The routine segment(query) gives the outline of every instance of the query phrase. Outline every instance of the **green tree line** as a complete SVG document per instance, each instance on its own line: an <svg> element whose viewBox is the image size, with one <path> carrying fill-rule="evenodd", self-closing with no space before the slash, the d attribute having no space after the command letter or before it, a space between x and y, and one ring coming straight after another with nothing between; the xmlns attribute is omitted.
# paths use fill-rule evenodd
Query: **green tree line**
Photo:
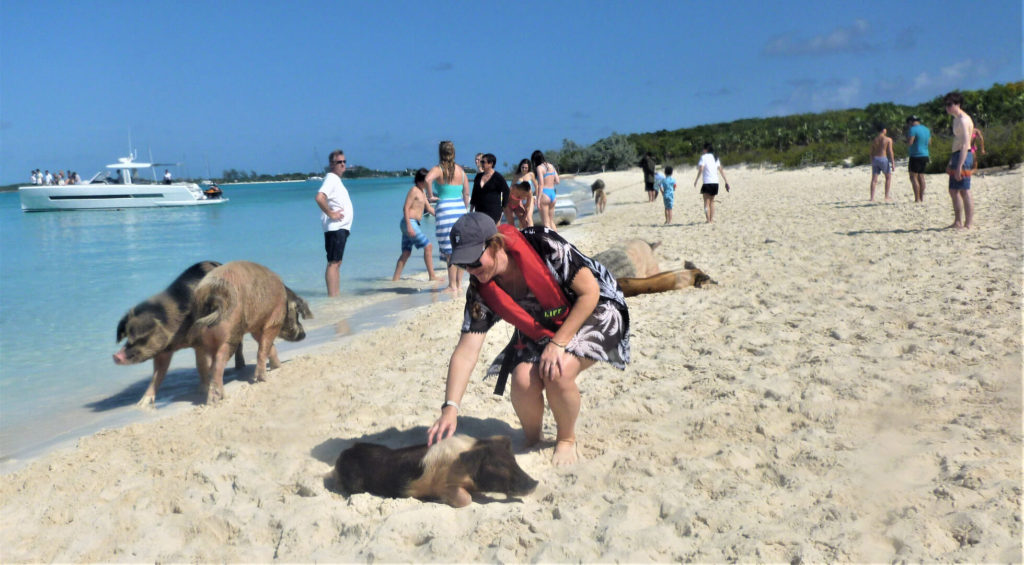
<svg viewBox="0 0 1024 565"><path fill-rule="evenodd" d="M869 163L869 142L884 126L894 141L895 157L907 158L906 117L916 114L933 132L928 173L943 173L949 157L952 136L951 119L945 112L941 95L929 101L915 105L876 103L862 108L765 118L754 118L673 130L623 135L615 133L584 148L571 140L565 139L561 149L548 151L546 155L562 172L589 172L626 169L637 165L640 155L650 151L656 160L663 165L696 164L705 141L713 144L717 155L726 164L768 164L791 168L818 164L833 165ZM983 132L986 154L979 159L982 167L1013 166L1024 161L1024 81L1006 84L996 84L987 90L964 91L964 108Z"/></svg>

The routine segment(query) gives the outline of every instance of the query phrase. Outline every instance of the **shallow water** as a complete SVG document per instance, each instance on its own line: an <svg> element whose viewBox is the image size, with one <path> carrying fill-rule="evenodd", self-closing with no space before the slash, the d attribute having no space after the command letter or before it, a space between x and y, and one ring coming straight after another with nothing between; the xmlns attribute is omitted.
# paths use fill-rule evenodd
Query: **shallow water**
<svg viewBox="0 0 1024 565"><path fill-rule="evenodd" d="M278 343L283 359L297 347L337 338L390 322L400 312L439 300L438 293L426 282L422 254L413 253L402 276L415 279L396 284L389 281L401 248L397 223L411 178L345 180L355 207L354 223L341 270L342 300L328 302L323 280L325 262L318 208L313 200L320 182L301 182L223 186L228 202L214 207L22 213L17 193L0 194L0 461L26 456L56 442L78 437L104 427L153 416L132 407L145 390L153 363L115 367L110 356L121 346L115 343L116 325L128 308L162 290L189 265L202 260L229 261L243 259L264 264L279 274L286 284L309 302L316 318L306 324L309 335L303 344ZM167 378L158 394L158 409L173 403L192 403L196 382L193 354L186 350L176 354ZM383 292L393 294L367 312L352 312L344 306ZM433 241L433 218L427 217L422 228ZM251 346L246 354L250 374L256 350ZM444 274L435 245L435 269ZM560 190L570 191L581 187L564 182Z"/></svg>

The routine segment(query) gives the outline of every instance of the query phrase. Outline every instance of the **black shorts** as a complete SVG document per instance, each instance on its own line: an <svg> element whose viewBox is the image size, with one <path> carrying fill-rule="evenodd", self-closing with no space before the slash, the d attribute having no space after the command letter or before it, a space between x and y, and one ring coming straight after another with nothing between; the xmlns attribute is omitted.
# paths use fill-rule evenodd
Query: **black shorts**
<svg viewBox="0 0 1024 565"><path fill-rule="evenodd" d="M719 183L706 183L703 184L700 192L707 195L716 196L719 191Z"/></svg>
<svg viewBox="0 0 1024 565"><path fill-rule="evenodd" d="M929 157L913 157L913 156L909 158L909 163L908 168L910 173L918 173L916 174L924 173L927 165L929 161Z"/></svg>
<svg viewBox="0 0 1024 565"><path fill-rule="evenodd" d="M324 232L325 249L328 263L339 263L342 261L347 241L350 231L346 229L340 229L338 230Z"/></svg>
<svg viewBox="0 0 1024 565"><path fill-rule="evenodd" d="M645 190L648 191L655 192L656 190L654 187L654 182L646 182L645 180Z"/></svg>

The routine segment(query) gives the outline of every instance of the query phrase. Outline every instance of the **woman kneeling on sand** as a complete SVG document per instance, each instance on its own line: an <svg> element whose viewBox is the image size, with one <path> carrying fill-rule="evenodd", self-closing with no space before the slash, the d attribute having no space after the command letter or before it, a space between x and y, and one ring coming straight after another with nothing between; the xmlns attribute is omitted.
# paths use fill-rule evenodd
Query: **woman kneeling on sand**
<svg viewBox="0 0 1024 565"><path fill-rule="evenodd" d="M451 436L456 430L459 406L488 330L501 318L516 326L511 340L491 368L501 366L495 393L501 394L509 372L512 376L511 401L522 426L528 447L537 444L541 439L545 395L555 420L557 435L552 461L559 466L576 462L575 429L581 401L576 376L597 361L605 361L622 370L630 358L628 309L614 277L603 265L586 256L552 230L533 226L520 232L507 224L498 228L490 217L480 213L471 213L459 219L451 230L452 262L467 270L471 275L460 339L451 357L441 415L428 431L428 444Z"/></svg>

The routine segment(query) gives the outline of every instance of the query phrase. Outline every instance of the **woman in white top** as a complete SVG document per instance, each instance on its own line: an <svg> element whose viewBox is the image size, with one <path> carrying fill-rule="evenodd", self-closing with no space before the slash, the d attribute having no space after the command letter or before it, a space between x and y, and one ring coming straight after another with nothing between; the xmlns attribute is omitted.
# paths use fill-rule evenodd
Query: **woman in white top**
<svg viewBox="0 0 1024 565"><path fill-rule="evenodd" d="M703 178L703 183L701 190L704 203L704 209L707 223L714 223L714 201L719 189L719 174L725 183L727 193L730 189L720 162L715 155L711 143L704 143L702 155L699 161L697 175L694 186Z"/></svg>

